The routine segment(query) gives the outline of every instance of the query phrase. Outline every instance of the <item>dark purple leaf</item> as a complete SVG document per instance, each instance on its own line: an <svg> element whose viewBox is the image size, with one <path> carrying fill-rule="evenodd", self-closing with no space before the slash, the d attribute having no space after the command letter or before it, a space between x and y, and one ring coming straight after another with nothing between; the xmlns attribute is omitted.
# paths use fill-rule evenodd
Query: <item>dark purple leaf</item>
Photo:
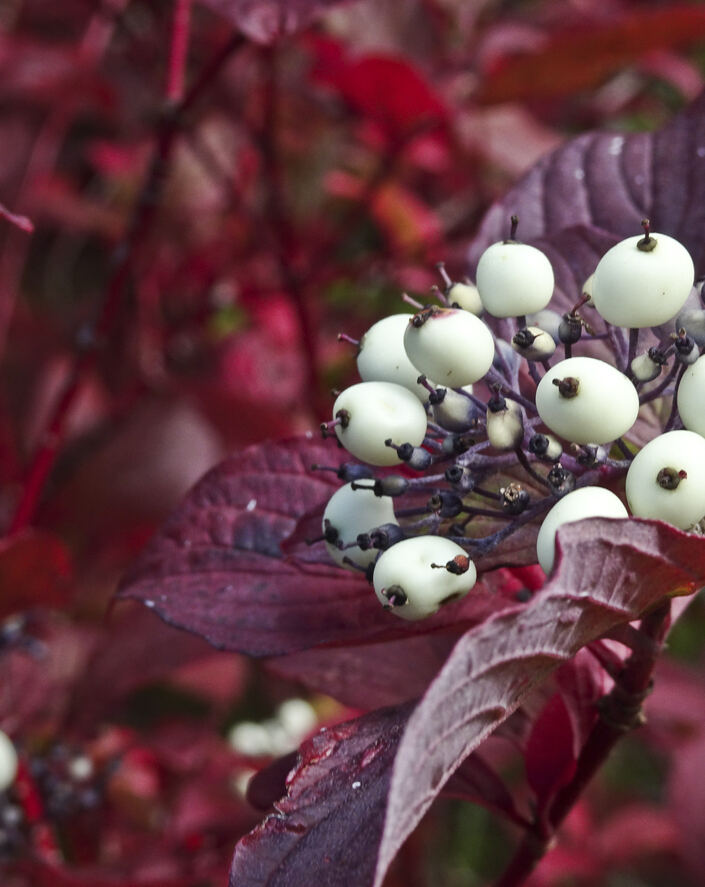
<svg viewBox="0 0 705 887"><path fill-rule="evenodd" d="M350 0L201 0L204 4L227 18L250 39L257 43L268 45L305 28L328 8Z"/></svg>
<svg viewBox="0 0 705 887"><path fill-rule="evenodd" d="M649 217L654 231L661 230L681 240L693 255L697 274L705 272L705 242L702 237L705 206L705 96L701 98L662 129L655 132L626 134L595 132L579 136L542 159L513 189L490 209L470 247L469 258L473 268L482 251L491 243L507 236L508 219L513 212L520 217L519 237L546 250L556 270L557 291L556 302L560 307L574 303L580 287L606 249L620 238L639 233L641 219Z"/></svg>
<svg viewBox="0 0 705 887"><path fill-rule="evenodd" d="M583 745L592 727L597 714L595 703L605 693L606 675L597 660L586 650L580 650L576 656L557 670L555 677L555 682L562 696L572 723L573 730L579 747Z"/></svg>
<svg viewBox="0 0 705 887"><path fill-rule="evenodd" d="M275 806L276 811L237 845L231 870L230 887L287 887L339 887L369 883L374 875L375 850L380 838L392 764L410 709L409 705L374 712L361 718L322 731L302 745L300 762L288 778L288 795Z"/></svg>
<svg viewBox="0 0 705 887"><path fill-rule="evenodd" d="M705 582L705 540L653 521L593 519L563 526L558 533L558 569L546 586L523 611L504 611L466 633L410 718L396 757L374 884L379 885L394 855L460 762L518 707L528 691L581 648L617 625L634 620L666 595L690 593Z"/></svg>
<svg viewBox="0 0 705 887"><path fill-rule="evenodd" d="M249 803L257 809L263 811L268 811L286 792L287 778L292 769L298 764L298 752L294 751L277 758L268 765L259 770L250 780L247 786L246 796Z"/></svg>
<svg viewBox="0 0 705 887"><path fill-rule="evenodd" d="M538 811L543 811L558 789L567 783L574 773L579 747L568 709L560 693L556 693L552 696L534 723L528 739L525 756L525 761L527 780L536 798Z"/></svg>
<svg viewBox="0 0 705 887"><path fill-rule="evenodd" d="M366 710L395 704L421 696L432 679L438 672L465 629L462 625L437 632L371 644L361 644L356 646L307 650L271 660L268 667L275 673L290 680L300 681L311 690L328 694L349 706Z"/></svg>
<svg viewBox="0 0 705 887"><path fill-rule="evenodd" d="M332 472L310 471L311 463L337 465L349 456L329 442L304 437L251 447L212 470L196 485L157 536L152 540L123 581L119 597L139 599L169 623L200 635L217 647L258 655L281 655L327 643L344 644L412 636L465 622L467 627L507 604L506 598L478 584L471 595L420 624L409 625L385 613L365 580L330 563L321 545L305 559L281 557L281 543L297 528L298 516L322 506L340 483Z"/></svg>
<svg viewBox="0 0 705 887"><path fill-rule="evenodd" d="M442 791L442 795L458 798L482 805L509 818L513 822L526 824L526 821L519 812L512 796L502 779L476 752L469 756L451 776Z"/></svg>

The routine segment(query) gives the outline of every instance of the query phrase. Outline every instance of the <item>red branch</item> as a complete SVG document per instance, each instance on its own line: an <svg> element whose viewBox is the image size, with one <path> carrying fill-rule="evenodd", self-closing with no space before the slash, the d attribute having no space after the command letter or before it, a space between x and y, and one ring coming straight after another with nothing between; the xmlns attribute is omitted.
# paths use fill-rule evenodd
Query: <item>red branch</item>
<svg viewBox="0 0 705 887"><path fill-rule="evenodd" d="M192 0L175 0L170 53L167 76L166 93L166 101L170 104L176 104L181 101L184 92L185 74L190 34Z"/></svg>
<svg viewBox="0 0 705 887"><path fill-rule="evenodd" d="M651 687L653 670L670 623L670 598L642 619L640 629L644 642L635 649L616 678L614 689L598 702L599 716L578 758L575 774L571 781L559 792L544 819L535 823L525 836L508 866L494 887L521 887L550 846L554 835L594 775L602 766L616 744L625 734L644 722L641 706Z"/></svg>
<svg viewBox="0 0 705 887"><path fill-rule="evenodd" d="M92 347L82 350L76 357L68 380L56 402L26 474L21 497L9 527L8 534L16 533L30 524L38 506L44 485L56 459L65 433L68 420L83 378L96 364L99 344L106 340L115 323L125 286L129 279L136 254L149 232L158 207L172 150L181 131L183 117L208 88L232 53L246 41L240 34L234 34L208 63L190 89L179 103L166 111L159 125L154 153L125 235L114 251L112 260L113 270L103 297L100 312L91 335Z"/></svg>

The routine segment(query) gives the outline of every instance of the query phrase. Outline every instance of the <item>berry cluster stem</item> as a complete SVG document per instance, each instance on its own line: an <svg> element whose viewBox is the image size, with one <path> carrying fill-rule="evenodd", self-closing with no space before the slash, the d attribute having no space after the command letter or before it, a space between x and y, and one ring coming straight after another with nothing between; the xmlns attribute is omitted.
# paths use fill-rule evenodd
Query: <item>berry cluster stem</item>
<svg viewBox="0 0 705 887"><path fill-rule="evenodd" d="M666 599L663 603L642 618L639 631L646 643L637 645L616 677L613 689L598 702L599 716L579 755L575 773L572 779L557 795L545 815L537 819L525 835L508 866L494 887L519 887L524 883L551 845L555 833L567 816L595 774L602 766L616 744L625 734L645 723L641 705L651 689L653 671L670 624L670 599Z"/></svg>

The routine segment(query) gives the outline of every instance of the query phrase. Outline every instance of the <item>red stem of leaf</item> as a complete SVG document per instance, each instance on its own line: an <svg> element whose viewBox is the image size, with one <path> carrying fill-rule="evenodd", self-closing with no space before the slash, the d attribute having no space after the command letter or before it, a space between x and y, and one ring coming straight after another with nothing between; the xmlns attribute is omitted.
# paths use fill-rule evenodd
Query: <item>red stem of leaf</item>
<svg viewBox="0 0 705 887"><path fill-rule="evenodd" d="M181 130L183 116L209 86L229 57L245 41L241 35L235 34L229 39L208 64L180 102L164 114L157 130L155 150L124 238L116 247L113 254L113 270L104 294L92 338L98 343L108 340L117 318L125 286L129 279L137 250L147 237L158 207L172 151ZM21 497L9 526L9 534L16 533L30 524L38 507L43 489L61 446L70 414L86 374L96 365L98 349L93 347L77 354L68 380L54 406L38 447L26 473Z"/></svg>
<svg viewBox="0 0 705 887"><path fill-rule="evenodd" d="M280 276L296 312L306 364L306 380L312 408L319 417L325 413L326 409L321 401L320 376L316 339L316 326L312 316L301 276L293 267L295 251L294 236L287 214L283 194L282 171L280 166L277 142L277 133L279 86L276 48L270 47L264 50L265 74L264 114L261 146L266 183L266 195L275 243L275 250Z"/></svg>
<svg viewBox="0 0 705 887"><path fill-rule="evenodd" d="M651 685L653 669L670 623L670 602L668 598L662 605L642 619L640 631L644 638L644 644L634 651L626 662L622 671L617 677L614 689L600 701L600 715L580 754L573 779L557 795L544 822L536 823L525 836L505 871L496 883L494 887L520 887L532 872L549 847L555 833L595 774L604 763L615 745L627 732L643 723L641 704Z"/></svg>
<svg viewBox="0 0 705 887"><path fill-rule="evenodd" d="M185 74L190 36L190 31L192 0L175 0L170 53L168 66L166 90L166 101L170 104L176 104L182 99L184 91Z"/></svg>

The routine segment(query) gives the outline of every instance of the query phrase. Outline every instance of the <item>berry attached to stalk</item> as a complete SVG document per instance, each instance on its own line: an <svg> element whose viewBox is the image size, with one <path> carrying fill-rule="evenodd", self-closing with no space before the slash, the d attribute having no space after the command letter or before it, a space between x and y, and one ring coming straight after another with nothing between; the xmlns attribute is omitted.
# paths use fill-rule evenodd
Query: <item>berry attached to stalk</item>
<svg viewBox="0 0 705 887"><path fill-rule="evenodd" d="M395 314L384 318L372 325L362 337L359 342L357 358L357 366L360 377L364 382L375 381L389 382L401 385L411 391L424 403L428 396L426 389L416 381L420 371L413 365L406 353L404 346L404 335L412 314Z"/></svg>
<svg viewBox="0 0 705 887"><path fill-rule="evenodd" d="M342 392L336 400L333 409L334 420L323 428L328 431L332 428L341 444L355 457L372 465L381 466L397 465L402 461L395 450L384 443L388 439L418 446L424 441L427 424L426 412L418 399L405 388L394 383L373 381L356 384Z"/></svg>
<svg viewBox="0 0 705 887"><path fill-rule="evenodd" d="M378 553L374 550L363 551L357 546L346 548L356 541L359 534L368 534L373 529L386 524L397 524L392 501L389 496L377 496L372 489L360 488L349 483L337 490L330 499L324 511L322 525L327 550L331 558L340 566L347 567L346 558L360 567L366 567L373 561Z"/></svg>
<svg viewBox="0 0 705 887"><path fill-rule="evenodd" d="M544 253L532 246L514 240L518 220L513 215L510 239L492 244L481 255L477 267L476 280L482 303L489 314L499 318L524 316L543 310L551 300L555 283L553 270L550 262Z"/></svg>
<svg viewBox="0 0 705 887"><path fill-rule="evenodd" d="M631 463L626 478L626 496L632 514L638 517L662 520L686 531L705 518L705 438L690 430L675 430L658 436L647 443L637 454Z"/></svg>
<svg viewBox="0 0 705 887"><path fill-rule="evenodd" d="M460 546L444 537L428 535L403 540L382 553L374 568L373 582L377 598L383 606L402 618L409 620L417 620L432 615L443 605L463 597L471 590L476 581L476 568ZM454 563L454 568L447 569L448 563ZM456 572L462 566L462 572Z"/></svg>
<svg viewBox="0 0 705 887"><path fill-rule="evenodd" d="M629 328L640 328L660 325L672 318L681 310L689 295L694 282L694 267L692 259L683 245L668 235L651 233L648 220L643 220L644 236L633 236L618 243L603 256L595 270L592 288L592 299L599 314L609 323Z"/></svg>
<svg viewBox="0 0 705 887"><path fill-rule="evenodd" d="M623 373L604 361L587 357L573 357L557 363L547 371L539 383L536 393L536 407L543 422L555 433L566 440L581 444L593 443L604 444L622 436L630 429L636 420L639 409L639 397L634 385Z"/></svg>
<svg viewBox="0 0 705 887"><path fill-rule="evenodd" d="M476 316L464 310L434 307L424 309L415 315L407 326L404 337L404 347L412 364L418 367L420 372L442 385L459 389L482 378L491 367L494 356L494 340L488 327Z"/></svg>

